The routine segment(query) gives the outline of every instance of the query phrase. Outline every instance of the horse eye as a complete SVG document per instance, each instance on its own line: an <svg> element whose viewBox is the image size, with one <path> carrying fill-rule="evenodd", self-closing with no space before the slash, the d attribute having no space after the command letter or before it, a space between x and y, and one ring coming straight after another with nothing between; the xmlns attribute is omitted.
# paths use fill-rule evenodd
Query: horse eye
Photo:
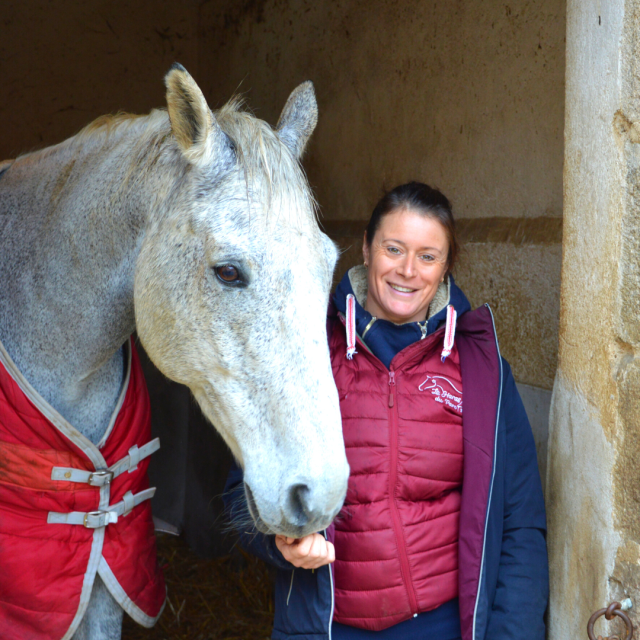
<svg viewBox="0 0 640 640"><path fill-rule="evenodd" d="M237 268L233 265L227 264L215 268L215 272L219 279L226 283L237 283L240 279L240 274Z"/></svg>

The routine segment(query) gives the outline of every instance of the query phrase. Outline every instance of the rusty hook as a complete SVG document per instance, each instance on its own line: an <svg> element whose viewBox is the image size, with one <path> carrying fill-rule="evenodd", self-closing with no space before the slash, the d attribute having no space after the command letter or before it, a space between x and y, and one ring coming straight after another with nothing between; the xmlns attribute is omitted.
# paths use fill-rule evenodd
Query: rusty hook
<svg viewBox="0 0 640 640"><path fill-rule="evenodd" d="M592 615L588 622L587 631L589 640L633 640L633 626L628 616L621 608L621 604L618 602L613 602L608 608L604 608L597 611ZM602 636L595 637L594 632L594 626L597 619L603 615L607 620L611 620L617 616L623 620L626 626L627 634L623 639L621 639L617 636L611 636L603 639Z"/></svg>

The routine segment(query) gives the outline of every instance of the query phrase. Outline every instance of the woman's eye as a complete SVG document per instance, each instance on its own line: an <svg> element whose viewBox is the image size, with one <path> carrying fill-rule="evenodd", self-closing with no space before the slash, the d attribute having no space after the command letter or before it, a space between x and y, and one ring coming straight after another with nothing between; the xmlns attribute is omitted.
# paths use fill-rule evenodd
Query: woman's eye
<svg viewBox="0 0 640 640"><path fill-rule="evenodd" d="M388 247L387 250L391 253L395 255L399 255L400 254L400 250L396 247Z"/></svg>
<svg viewBox="0 0 640 640"><path fill-rule="evenodd" d="M421 259L426 262L431 262L435 261L435 257L434 256L429 254L426 254L421 256Z"/></svg>
<svg viewBox="0 0 640 640"><path fill-rule="evenodd" d="M238 270L235 266L227 264L215 268L215 272L219 279L226 283L235 283L240 281L240 275Z"/></svg>

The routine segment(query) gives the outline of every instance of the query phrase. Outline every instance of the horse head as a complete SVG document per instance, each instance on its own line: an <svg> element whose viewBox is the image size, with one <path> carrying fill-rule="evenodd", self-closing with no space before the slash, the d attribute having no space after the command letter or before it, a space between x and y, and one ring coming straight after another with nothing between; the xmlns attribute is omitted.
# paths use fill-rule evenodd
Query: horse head
<svg viewBox="0 0 640 640"><path fill-rule="evenodd" d="M170 138L157 162L171 168L171 177L158 182L154 199L155 215L142 243L136 265L134 293L137 332L151 359L166 376L189 387L209 421L216 427L243 468L249 511L261 531L299 537L326 527L340 509L346 490L348 475L337 392L332 378L326 334L326 311L337 254L335 246L319 228L315 218L314 201L299 161L318 118L313 86L308 81L292 91L275 129L240 109L236 100L213 114L195 80L178 64L166 75Z"/></svg>

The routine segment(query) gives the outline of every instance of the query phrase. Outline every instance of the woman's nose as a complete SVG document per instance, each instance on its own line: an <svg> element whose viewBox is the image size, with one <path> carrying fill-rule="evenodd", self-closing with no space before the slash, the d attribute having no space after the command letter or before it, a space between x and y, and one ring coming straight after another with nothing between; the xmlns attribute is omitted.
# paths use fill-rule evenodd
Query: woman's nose
<svg viewBox="0 0 640 640"><path fill-rule="evenodd" d="M409 256L405 256L402 261L400 265L398 270L401 275L407 278L411 278L414 274L414 270L413 259Z"/></svg>

